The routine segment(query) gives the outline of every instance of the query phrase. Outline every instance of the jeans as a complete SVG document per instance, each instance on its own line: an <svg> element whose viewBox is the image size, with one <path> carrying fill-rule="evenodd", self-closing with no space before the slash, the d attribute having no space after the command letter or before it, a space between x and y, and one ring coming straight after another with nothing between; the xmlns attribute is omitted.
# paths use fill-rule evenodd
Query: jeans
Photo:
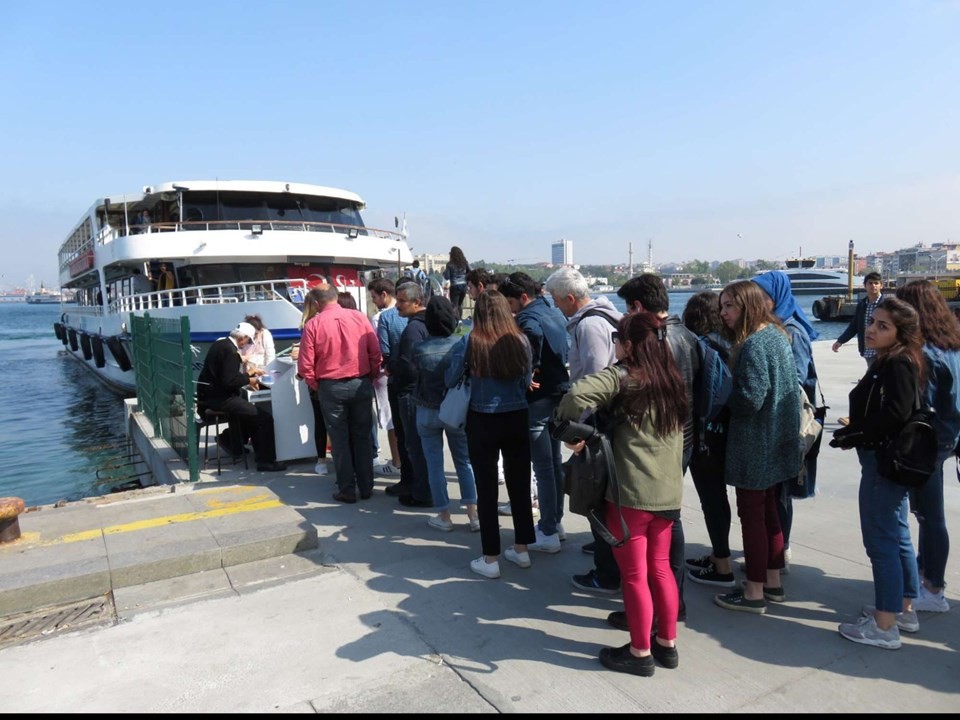
<svg viewBox="0 0 960 720"><path fill-rule="evenodd" d="M410 494L416 501L431 502L431 491L427 463L417 425L417 407L413 395L401 395L398 400L404 429L406 449L410 468Z"/></svg>
<svg viewBox="0 0 960 720"><path fill-rule="evenodd" d="M727 486L724 480L724 470L722 463L718 463L707 455L697 453L692 459L689 469L699 498L714 557L718 559L731 558L729 536L732 518Z"/></svg>
<svg viewBox="0 0 960 720"><path fill-rule="evenodd" d="M320 380L318 384L318 396L325 424L332 443L337 486L340 492L355 495L358 488L361 494L371 493L373 489L373 460L369 434L372 421L372 383L368 377L345 380Z"/></svg>
<svg viewBox="0 0 960 720"><path fill-rule="evenodd" d="M559 397L546 397L531 403L529 407L529 433L532 464L537 486L537 493L541 517L538 524L542 534L549 536L557 533L557 524L561 522L563 515L564 493L564 477L563 473L560 441L552 438L550 432L550 424L555 409L559 403Z"/></svg>
<svg viewBox="0 0 960 720"><path fill-rule="evenodd" d="M432 499L438 512L451 510L444 469L443 438L445 433L455 467L460 488L462 504L477 504L477 494L475 478L469 459L469 451L465 432L448 429L438 419L439 410L418 405L416 412L416 423L426 462Z"/></svg>
<svg viewBox="0 0 960 720"><path fill-rule="evenodd" d="M391 412L397 444L400 464L400 484L409 488L412 484L413 469L406 448L406 435L401 414L398 394L394 384L388 383L387 389L388 393L388 402Z"/></svg>
<svg viewBox="0 0 960 720"><path fill-rule="evenodd" d="M478 499L477 507L481 530L482 553L486 556L498 556L501 550L500 531L497 502L499 493L498 482L498 457L502 452L506 487L511 508L515 539L515 544L526 545L535 541L530 494L530 454L528 429L529 425L527 408L503 413L479 413L472 410L468 411L466 430L470 459L475 474Z"/></svg>
<svg viewBox="0 0 960 720"><path fill-rule="evenodd" d="M784 569L784 548L782 531L779 524L778 499L782 484L778 484L764 490L736 488L737 507L740 520L746 567L746 576L749 581L766 584L767 569Z"/></svg>
<svg viewBox="0 0 960 720"><path fill-rule="evenodd" d="M875 598L875 607L880 611L898 613L902 610L904 598L917 598L919 589L917 558L912 543L908 518L907 488L897 485L878 474L876 450L857 448L861 468L861 478L859 492L860 523L863 542L873 570Z"/></svg>
<svg viewBox="0 0 960 720"><path fill-rule="evenodd" d="M917 548L918 569L933 588L943 588L945 584L945 570L949 553L949 537L944 515L944 500L943 487L944 463L954 452L952 448L939 449L936 470L921 488L910 491L910 507L919 524L919 532Z"/></svg>

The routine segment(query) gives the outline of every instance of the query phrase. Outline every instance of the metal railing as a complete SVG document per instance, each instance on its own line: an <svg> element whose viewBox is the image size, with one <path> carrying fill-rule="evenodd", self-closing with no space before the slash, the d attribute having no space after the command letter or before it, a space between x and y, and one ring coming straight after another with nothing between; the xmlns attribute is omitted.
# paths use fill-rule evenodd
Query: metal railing
<svg viewBox="0 0 960 720"><path fill-rule="evenodd" d="M141 317L131 316L138 409L152 422L155 437L163 438L188 465L190 481L195 482L199 479L198 436L189 318L184 316L175 319L153 318L147 313Z"/></svg>
<svg viewBox="0 0 960 720"><path fill-rule="evenodd" d="M125 296L111 302L111 311L120 313L145 311L156 308L190 305L220 304L259 301L283 301L301 303L307 292L306 280L300 279L275 280L244 282L235 282L211 285L196 286Z"/></svg>

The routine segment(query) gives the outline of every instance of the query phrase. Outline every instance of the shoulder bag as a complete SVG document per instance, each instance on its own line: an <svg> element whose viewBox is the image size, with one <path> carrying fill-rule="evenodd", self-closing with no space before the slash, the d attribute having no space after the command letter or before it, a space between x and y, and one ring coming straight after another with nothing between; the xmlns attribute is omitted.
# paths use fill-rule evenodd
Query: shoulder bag
<svg viewBox="0 0 960 720"><path fill-rule="evenodd" d="M936 469L937 455L937 438L934 426L935 412L932 407L924 407L921 401L918 385L915 400L914 409L910 417L896 435L888 440L877 450L878 471L881 476L901 486L913 489L921 488Z"/></svg>
<svg viewBox="0 0 960 720"><path fill-rule="evenodd" d="M463 371L456 385L447 389L439 408L438 418L443 425L452 430L464 431L471 397L468 360L469 356L469 345L465 352Z"/></svg>

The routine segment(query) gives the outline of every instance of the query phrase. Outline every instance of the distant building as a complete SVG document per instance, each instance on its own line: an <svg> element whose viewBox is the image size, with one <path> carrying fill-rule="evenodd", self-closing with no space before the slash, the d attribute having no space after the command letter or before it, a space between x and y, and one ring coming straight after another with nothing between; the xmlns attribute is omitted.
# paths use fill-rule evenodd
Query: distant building
<svg viewBox="0 0 960 720"><path fill-rule="evenodd" d="M562 240L556 242L551 245L551 262L555 265L573 265L573 256L572 241Z"/></svg>

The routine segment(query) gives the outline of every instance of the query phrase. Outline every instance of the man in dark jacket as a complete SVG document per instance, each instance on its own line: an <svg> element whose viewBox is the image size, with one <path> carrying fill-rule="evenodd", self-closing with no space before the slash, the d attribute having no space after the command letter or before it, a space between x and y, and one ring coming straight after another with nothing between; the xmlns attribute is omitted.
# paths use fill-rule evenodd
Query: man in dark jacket
<svg viewBox="0 0 960 720"><path fill-rule="evenodd" d="M538 283L524 272L514 272L498 289L507 299L518 325L530 342L532 354L533 382L527 394L529 406L529 429L532 464L536 480L540 518L535 528L536 542L527 546L531 550L550 553L559 552L561 548L564 484L560 441L551 437L550 424L561 397L571 387L567 366L569 344L564 315L555 307L550 306L540 293Z"/></svg>
<svg viewBox="0 0 960 720"><path fill-rule="evenodd" d="M400 337L398 352L390 356L387 366L396 388L404 431L404 439L411 466L412 474L409 494L400 494L399 499L400 504L409 507L434 507L430 491L428 471L420 437L416 425L416 390L418 374L414 356L416 345L430 336L425 321L426 309L422 290L417 283L406 283L397 288L396 305L400 316L407 319L407 324Z"/></svg>
<svg viewBox="0 0 960 720"><path fill-rule="evenodd" d="M851 339L855 334L857 337L859 354L865 359L868 367L872 364L876 354L874 350L865 347L865 330L873 314L875 308L882 298L882 277L877 271L866 274L864 281L866 296L860 299L857 304L854 317L832 346L833 352L838 352L841 346Z"/></svg>
<svg viewBox="0 0 960 720"><path fill-rule="evenodd" d="M258 471L280 471L286 469L285 464L276 462L272 413L261 403L252 403L241 397L239 393L246 385L254 390L259 389L258 377L264 373L259 369L248 373L242 370L242 362L239 350L251 343L256 330L248 323L242 322L230 333L229 337L217 340L208 351L197 384L198 409L220 410L229 413L232 422L240 423L240 436L245 439L252 437ZM235 455L243 454L243 448L227 448Z"/></svg>

